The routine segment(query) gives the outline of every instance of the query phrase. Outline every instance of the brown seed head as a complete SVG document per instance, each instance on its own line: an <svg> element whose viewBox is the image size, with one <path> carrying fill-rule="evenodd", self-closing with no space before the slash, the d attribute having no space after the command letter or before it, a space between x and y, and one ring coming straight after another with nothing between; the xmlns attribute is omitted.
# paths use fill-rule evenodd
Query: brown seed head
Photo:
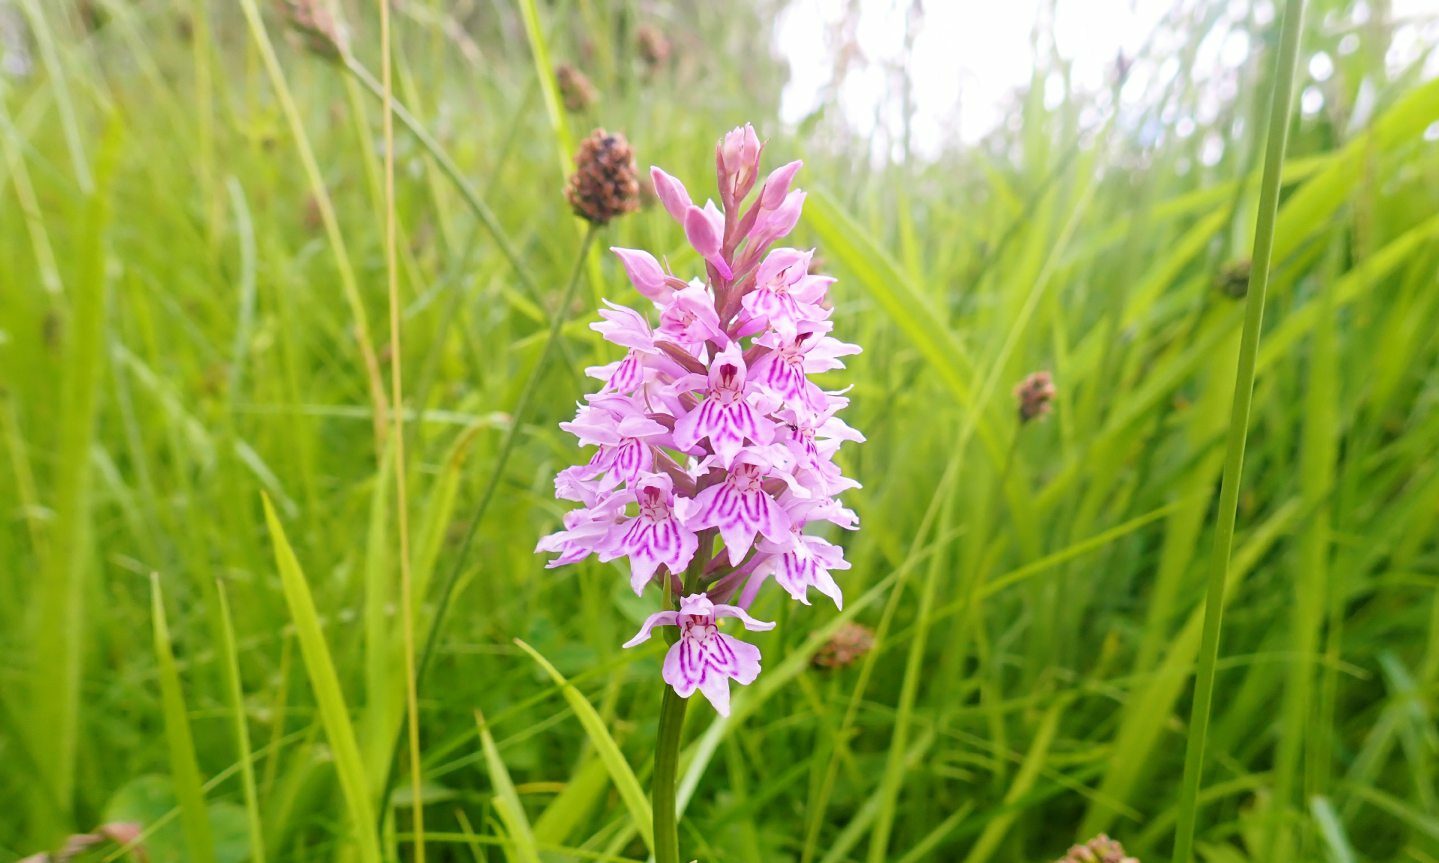
<svg viewBox="0 0 1439 863"><path fill-rule="evenodd" d="M639 203L639 184L633 150L623 135L596 128L582 143L575 157L576 171L570 177L567 189L567 198L576 214L597 225L604 225L616 217L637 210Z"/></svg>
<svg viewBox="0 0 1439 863"><path fill-rule="evenodd" d="M812 663L816 668L833 669L847 667L861 658L873 648L875 634L869 628L857 623L847 623L837 630L830 640L813 656Z"/></svg>
<svg viewBox="0 0 1439 863"><path fill-rule="evenodd" d="M671 53L671 46L669 40L659 28L652 24L646 23L637 28L636 35L636 42L639 55L651 72L663 65L669 60Z"/></svg>
<svg viewBox="0 0 1439 863"><path fill-rule="evenodd" d="M1015 387L1014 392L1017 401L1020 420L1025 423L1048 414L1052 409L1051 403L1056 394L1056 389L1049 371L1039 371L1029 375Z"/></svg>
<svg viewBox="0 0 1439 863"><path fill-rule="evenodd" d="M339 60L348 54L347 37L334 18L323 0L277 0L280 12L290 26L303 40L307 49L326 60Z"/></svg>
<svg viewBox="0 0 1439 863"><path fill-rule="evenodd" d="M1228 263L1216 274L1214 282L1217 289L1226 296L1233 299L1243 299L1247 294L1252 267L1252 260L1244 259Z"/></svg>
<svg viewBox="0 0 1439 863"><path fill-rule="evenodd" d="M1137 859L1127 855L1121 844L1103 833L1084 844L1071 847L1068 853L1056 863L1140 863Z"/></svg>
<svg viewBox="0 0 1439 863"><path fill-rule="evenodd" d="M562 64L556 67L556 80L564 106L571 113L582 113L594 104L598 95L594 87L585 74L575 67L567 64Z"/></svg>

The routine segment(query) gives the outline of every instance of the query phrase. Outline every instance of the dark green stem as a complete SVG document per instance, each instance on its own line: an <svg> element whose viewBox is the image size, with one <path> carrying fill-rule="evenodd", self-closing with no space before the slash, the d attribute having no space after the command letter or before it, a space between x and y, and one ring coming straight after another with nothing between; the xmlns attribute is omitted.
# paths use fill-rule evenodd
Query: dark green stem
<svg viewBox="0 0 1439 863"><path fill-rule="evenodd" d="M678 833L677 792L677 779L681 733L688 700L677 695L673 688L665 686L661 708L652 783L652 796L655 863L680 863Z"/></svg>
<svg viewBox="0 0 1439 863"><path fill-rule="evenodd" d="M678 835L677 780L681 736L688 700L679 696L667 683L663 689L652 781L652 807L655 863L680 863ZM681 592L666 605L678 608L679 598L695 592L712 555L714 531L702 531L699 547L686 572ZM671 579L667 576L664 582L664 589L667 596L671 593Z"/></svg>

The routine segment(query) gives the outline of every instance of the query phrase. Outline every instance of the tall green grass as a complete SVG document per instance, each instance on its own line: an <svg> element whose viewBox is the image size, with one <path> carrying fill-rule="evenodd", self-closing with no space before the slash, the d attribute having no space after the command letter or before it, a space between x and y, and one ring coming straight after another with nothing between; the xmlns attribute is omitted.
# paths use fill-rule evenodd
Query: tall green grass
<svg viewBox="0 0 1439 863"><path fill-rule="evenodd" d="M1322 89L1324 107L1290 117L1245 457L1218 639L1202 637L1244 308L1215 284L1249 252L1261 207L1262 123L1279 43L1279 16L1245 15L1252 50L1227 99L1201 77L1161 76L1094 95L1072 89L1058 60L1041 60L1065 97L1019 99L1012 123L981 144L892 165L839 120L834 101L792 130L776 121L780 68L758 39L770 4L714 10L591 0L395 4L393 21L394 189L387 203L378 6L345 1L354 54L338 64L307 53L267 2L25 3L37 72L0 83L0 597L0 862L40 850L105 821L139 820L154 860L400 860L422 836L428 860L646 860L649 783L659 708L658 653L618 648L648 610L611 565L545 570L532 545L560 519L549 479L581 455L556 425L591 386L582 368L615 357L587 328L597 297L632 298L618 263L585 246L562 196L558 159L592 125L626 132L641 156L704 190L719 133L747 119L758 124L771 162L804 157L808 206L795 243L815 246L835 276L836 332L866 348L833 383L853 386L852 422L870 441L844 453L864 529L847 536L846 607L796 614L777 594L763 597L765 673L736 695L730 720L691 708L678 766L685 858L709 861L1052 860L1076 839L1107 830L1144 861L1171 855L1180 820L1195 812L1194 857L1206 861L1438 861L1435 700L1439 692L1439 401L1439 149L1439 89L1422 64L1386 69L1395 24L1339 0L1313 1L1301 39L1298 90ZM406 711L398 506L405 507L418 646L419 782L397 754ZM673 222L653 208L615 223L600 242L649 248L683 272L699 266ZM1196 57L1222 17L1218 4L1193 4L1138 64ZM1202 782L1181 797L1194 672L1214 673ZM1008 387L1038 368L1052 369L1061 392L1050 420L1020 425ZM810 658L848 622L873 628L876 648L844 670L815 669ZM602 93L588 114L565 116L546 70L577 62ZM659 24L676 44L673 62L651 73L632 48L638 24ZM1335 67L1322 84L1305 72L1317 51ZM385 326L394 272L397 331Z"/></svg>

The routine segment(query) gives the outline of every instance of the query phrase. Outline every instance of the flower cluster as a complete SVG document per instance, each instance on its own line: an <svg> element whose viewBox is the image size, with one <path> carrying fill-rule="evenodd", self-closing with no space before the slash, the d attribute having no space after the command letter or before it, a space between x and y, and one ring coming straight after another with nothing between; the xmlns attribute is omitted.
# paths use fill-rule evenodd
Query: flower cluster
<svg viewBox="0 0 1439 863"><path fill-rule="evenodd" d="M563 529L541 540L536 551L556 553L549 567L573 563L594 554L602 561L628 559L631 587L640 595L652 582L679 599L678 610L654 613L627 647L646 640L655 625L677 626L680 632L663 665L663 678L684 698L699 689L721 714L728 714L730 679L747 685L759 674L759 649L718 631L717 620L731 616L753 631L772 627L746 614L760 587L771 577L793 598L808 605L810 587L841 605L843 596L831 573L849 568L841 548L811 530L822 522L853 530L858 520L836 497L859 484L843 476L832 458L842 443L864 438L836 416L849 400L816 384L810 376L844 367L840 358L860 350L833 338L827 292L834 279L809 272L813 252L774 246L797 224L805 193L789 188L801 162L792 162L771 171L748 206L744 205L758 182L762 145L748 124L729 133L716 146L720 204L696 205L681 182L658 168L650 169L657 196L705 264L705 277L687 281L672 275L647 251L614 248L635 288L654 305L652 316L607 302L594 329L627 352L617 362L586 370L603 384L562 427L596 450L588 463L565 469L555 479L557 497L582 505L566 515Z"/></svg>

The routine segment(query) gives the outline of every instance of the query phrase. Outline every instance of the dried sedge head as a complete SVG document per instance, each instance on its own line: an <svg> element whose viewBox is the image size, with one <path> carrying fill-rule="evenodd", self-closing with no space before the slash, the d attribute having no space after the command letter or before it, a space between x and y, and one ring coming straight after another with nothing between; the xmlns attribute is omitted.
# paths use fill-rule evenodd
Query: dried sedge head
<svg viewBox="0 0 1439 863"><path fill-rule="evenodd" d="M668 62L671 54L671 46L669 40L659 28L651 24L646 23L636 29L636 44L639 55L649 70L653 71Z"/></svg>
<svg viewBox="0 0 1439 863"><path fill-rule="evenodd" d="M817 651L811 661L815 667L825 669L837 669L847 667L860 659L872 649L874 644L874 632L867 627L857 623L847 623L838 629L828 642Z"/></svg>
<svg viewBox="0 0 1439 863"><path fill-rule="evenodd" d="M597 100L597 91L585 74L575 67L567 64L560 64L555 71L557 84L565 109L571 113L582 113L591 107Z"/></svg>
<svg viewBox="0 0 1439 863"><path fill-rule="evenodd" d="M1056 395L1056 389L1049 371L1038 371L1029 375L1015 387L1014 394L1018 404L1018 411L1021 422L1026 423L1050 413L1052 409L1052 402Z"/></svg>
<svg viewBox="0 0 1439 863"><path fill-rule="evenodd" d="M1214 281L1216 289L1226 296L1232 299L1241 299L1247 295L1252 268L1252 260L1244 259L1227 263L1216 275Z"/></svg>
<svg viewBox="0 0 1439 863"><path fill-rule="evenodd" d="M347 37L332 15L323 0L278 0L278 6L281 14L292 29L301 37L309 51L327 60L339 60L348 54Z"/></svg>
<svg viewBox="0 0 1439 863"><path fill-rule="evenodd" d="M1068 853L1056 863L1140 863L1137 859L1127 855L1121 844L1103 833L1084 844L1071 847Z"/></svg>
<svg viewBox="0 0 1439 863"><path fill-rule="evenodd" d="M602 129L596 129L581 144L575 158L576 170L569 180L566 194L575 214L597 225L603 225L621 215L634 211L638 208L640 191L633 150L623 135L609 133Z"/></svg>

